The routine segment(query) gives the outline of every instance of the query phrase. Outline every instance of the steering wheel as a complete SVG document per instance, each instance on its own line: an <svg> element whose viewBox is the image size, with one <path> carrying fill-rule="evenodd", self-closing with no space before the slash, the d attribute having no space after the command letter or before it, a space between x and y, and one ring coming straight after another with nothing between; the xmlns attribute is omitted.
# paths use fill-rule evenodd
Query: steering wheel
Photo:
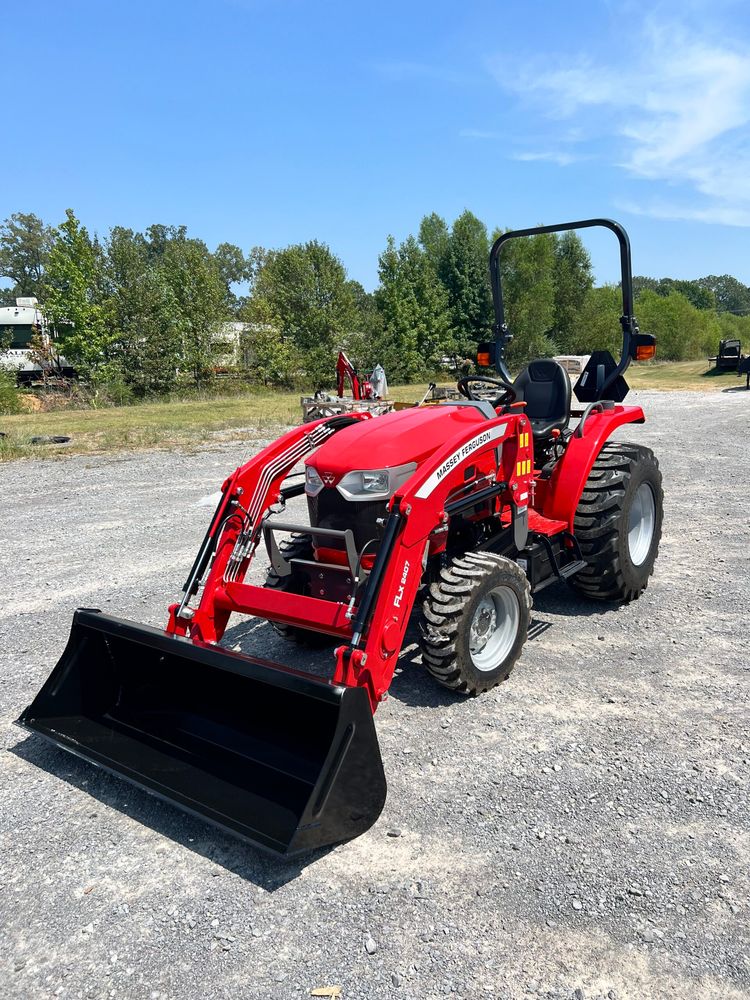
<svg viewBox="0 0 750 1000"><path fill-rule="evenodd" d="M476 394L472 388L472 384L477 383L501 388L505 391L488 400L494 408L503 405L509 405L514 402L517 396L517 392L514 386L503 379L483 376L470 376L459 379L457 383L457 390L469 400L480 401L484 398Z"/></svg>

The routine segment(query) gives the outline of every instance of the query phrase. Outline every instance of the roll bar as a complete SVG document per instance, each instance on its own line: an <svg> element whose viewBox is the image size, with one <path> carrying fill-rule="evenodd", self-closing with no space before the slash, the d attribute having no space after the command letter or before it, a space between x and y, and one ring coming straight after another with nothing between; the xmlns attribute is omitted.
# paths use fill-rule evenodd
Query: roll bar
<svg viewBox="0 0 750 1000"><path fill-rule="evenodd" d="M598 227L609 229L617 237L620 248L622 303L622 313L620 320L623 332L622 355L618 364L605 380L599 391L599 398L604 398L604 393L628 367L633 357L639 334L637 323L633 313L633 292L630 242L626 230L617 222L609 219L599 218L505 232L494 241L489 258L490 278L495 316L494 332L495 336L495 368L504 379L513 380L505 364L505 348L512 336L506 323L500 269L500 256L503 246L511 239L587 228Z"/></svg>

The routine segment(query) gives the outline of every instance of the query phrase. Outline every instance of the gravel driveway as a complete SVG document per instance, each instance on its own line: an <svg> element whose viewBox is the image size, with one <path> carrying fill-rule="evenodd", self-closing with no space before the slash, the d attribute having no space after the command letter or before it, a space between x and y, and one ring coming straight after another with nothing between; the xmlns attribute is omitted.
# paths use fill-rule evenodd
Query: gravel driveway
<svg viewBox="0 0 750 1000"><path fill-rule="evenodd" d="M641 601L618 610L589 604L558 584L537 595L533 635L510 682L477 700L463 700L439 689L422 671L413 646L405 651L389 699L377 712L377 728L390 789L385 812L366 836L296 864L273 860L12 726L62 652L75 606L93 606L150 624L162 624L200 541L211 509L198 503L259 440L192 453L155 453L10 463L0 470L0 563L5 597L0 610L0 971L4 998L64 997L241 1000L302 997L316 987L339 986L345 998L717 998L750 997L748 766L750 759L747 634L750 611L750 393L641 393L631 395L645 406L650 421L619 435L653 446L662 464L666 497L665 531L655 577ZM230 641L272 659L296 660L270 627L247 620L232 631Z"/></svg>

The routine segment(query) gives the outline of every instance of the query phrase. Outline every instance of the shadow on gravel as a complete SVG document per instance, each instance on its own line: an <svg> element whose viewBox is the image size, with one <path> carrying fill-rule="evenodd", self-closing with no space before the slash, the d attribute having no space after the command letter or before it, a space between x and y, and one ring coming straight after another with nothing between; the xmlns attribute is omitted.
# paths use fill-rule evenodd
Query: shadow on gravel
<svg viewBox="0 0 750 1000"><path fill-rule="evenodd" d="M334 669L334 658L333 649L338 640L332 639L330 644L316 647L298 643L283 638L277 634L270 622L253 619L246 619L227 629L221 641L221 646L251 656L257 656L294 669L307 672L317 677L331 677Z"/></svg>
<svg viewBox="0 0 750 1000"><path fill-rule="evenodd" d="M533 596L533 607L535 612L578 618L583 617L607 617L618 605L596 601L588 600L580 595L571 587L564 583L556 583Z"/></svg>
<svg viewBox="0 0 750 1000"><path fill-rule="evenodd" d="M82 791L105 806L118 811L131 819L267 891L272 892L297 878L306 867L328 854L333 848L328 847L293 859L278 858L230 836L207 823L149 794L110 775L31 735L9 750L15 756Z"/></svg>
<svg viewBox="0 0 750 1000"><path fill-rule="evenodd" d="M454 705L463 698L440 686L423 668L418 650L413 650L401 656L389 690L389 695L403 704L413 707L443 708Z"/></svg>
<svg viewBox="0 0 750 1000"><path fill-rule="evenodd" d="M295 669L304 671L318 677L332 678L334 669L333 646L316 649L285 640L277 635L269 623L248 619L227 630L221 645L251 655L262 656ZM410 707L448 708L462 698L441 687L423 668L418 644L420 638L418 616L415 612L408 627L404 643L389 691L390 696ZM611 611L607 605L586 600L565 584L555 584L534 597L534 611L563 617L589 617L606 615ZM534 617L530 623L528 641L540 639L549 629L556 627L556 622Z"/></svg>
<svg viewBox="0 0 750 1000"><path fill-rule="evenodd" d="M732 393L741 391L743 392L748 391L748 387L745 385L739 385L735 386L727 387L721 390L722 393Z"/></svg>

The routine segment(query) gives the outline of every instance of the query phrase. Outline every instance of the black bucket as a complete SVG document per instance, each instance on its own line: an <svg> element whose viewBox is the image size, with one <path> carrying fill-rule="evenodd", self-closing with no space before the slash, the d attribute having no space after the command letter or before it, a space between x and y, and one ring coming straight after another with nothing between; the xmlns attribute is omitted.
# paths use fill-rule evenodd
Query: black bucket
<svg viewBox="0 0 750 1000"><path fill-rule="evenodd" d="M386 784L369 700L364 689L339 686L284 667L81 608L75 614L69 640L62 657L32 704L22 714L17 723L63 748L228 831L275 853L290 855L343 841L364 833L380 815L386 796Z"/></svg>

